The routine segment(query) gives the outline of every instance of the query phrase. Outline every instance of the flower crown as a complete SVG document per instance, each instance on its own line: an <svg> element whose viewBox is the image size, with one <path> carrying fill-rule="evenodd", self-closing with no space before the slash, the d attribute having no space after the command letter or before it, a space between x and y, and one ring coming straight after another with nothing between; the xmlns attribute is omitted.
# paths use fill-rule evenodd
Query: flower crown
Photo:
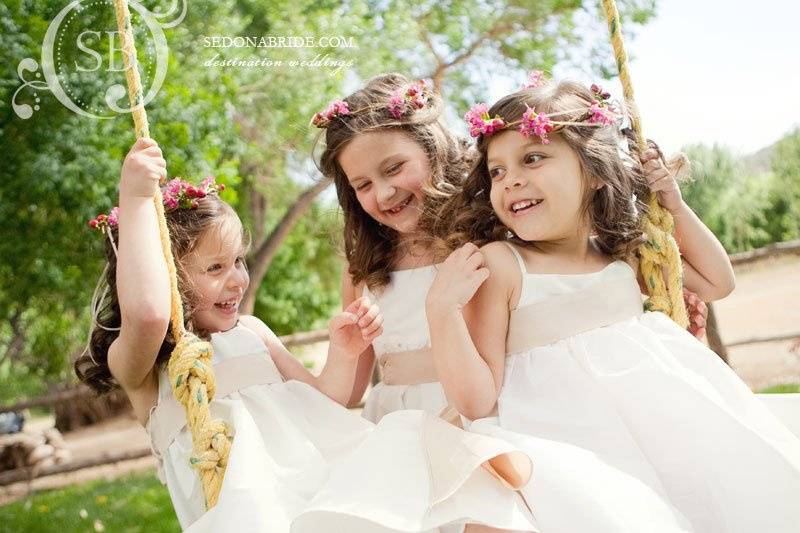
<svg viewBox="0 0 800 533"><path fill-rule="evenodd" d="M199 199L213 193L217 194L225 189L224 184L216 184L214 176L208 176L197 187L179 178L174 178L161 187L165 211L172 211L178 209L196 209L199 205ZM118 212L119 208L115 206L108 214L99 214L87 224L93 229L97 229L104 233L110 228L118 225Z"/></svg>
<svg viewBox="0 0 800 533"><path fill-rule="evenodd" d="M395 119L399 119L415 110L424 108L430 100L431 92L424 80L419 80L405 87L396 89L389 98L385 106L390 115ZM347 102L343 100L334 100L322 111L318 112L312 117L311 124L319 128L326 128L337 118L358 114L368 108L351 111Z"/></svg>
<svg viewBox="0 0 800 533"><path fill-rule="evenodd" d="M603 126L615 124L620 118L619 112L609 103L610 94L606 92L597 84L592 84L590 88L593 98L587 108L574 109L553 114L537 113L535 109L526 105L526 110L520 120L507 124L500 116L490 117L488 111L488 106L484 103L476 104L464 115L471 137L488 136L509 127L516 126L518 131L526 137L538 136L543 144L549 144L548 134L560 126L575 125L582 125ZM522 90L539 88L545 84L542 71L534 71L529 76L528 82L523 85ZM552 120L553 116L572 114L583 110L582 118L578 121L564 121Z"/></svg>

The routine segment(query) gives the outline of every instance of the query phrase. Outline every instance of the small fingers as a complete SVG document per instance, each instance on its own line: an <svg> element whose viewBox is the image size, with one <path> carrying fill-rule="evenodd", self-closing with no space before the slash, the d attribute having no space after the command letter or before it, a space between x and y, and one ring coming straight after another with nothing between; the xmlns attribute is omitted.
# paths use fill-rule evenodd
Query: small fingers
<svg viewBox="0 0 800 533"><path fill-rule="evenodd" d="M359 327L363 328L368 326L370 324L379 316L380 312L379 308L377 304L373 304L367 308L365 313L360 316L358 323Z"/></svg>
<svg viewBox="0 0 800 533"><path fill-rule="evenodd" d="M477 249L474 253L467 258L465 265L468 271L472 271L476 270L482 266L485 262L483 254Z"/></svg>
<svg viewBox="0 0 800 533"><path fill-rule="evenodd" d="M382 331L382 327L384 320L383 315L378 315L371 323L361 329L362 338L369 339L379 336Z"/></svg>

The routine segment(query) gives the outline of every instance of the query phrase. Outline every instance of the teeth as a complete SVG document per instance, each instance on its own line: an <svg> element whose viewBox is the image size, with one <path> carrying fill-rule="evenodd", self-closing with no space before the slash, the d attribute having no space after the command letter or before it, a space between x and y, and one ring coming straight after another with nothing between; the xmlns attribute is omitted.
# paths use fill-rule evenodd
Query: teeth
<svg viewBox="0 0 800 533"><path fill-rule="evenodd" d="M410 203L411 197L410 197L399 204L395 207L388 210L386 211L393 214L398 212L409 203Z"/></svg>
<svg viewBox="0 0 800 533"><path fill-rule="evenodd" d="M526 200L522 201L516 202L510 207L513 212L517 212L519 211L538 204L543 200Z"/></svg>

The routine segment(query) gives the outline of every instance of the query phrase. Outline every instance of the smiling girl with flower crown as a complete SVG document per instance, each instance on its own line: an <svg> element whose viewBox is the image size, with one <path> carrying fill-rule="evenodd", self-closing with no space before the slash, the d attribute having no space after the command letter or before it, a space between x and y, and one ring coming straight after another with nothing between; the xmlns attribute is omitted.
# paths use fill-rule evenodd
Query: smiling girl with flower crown
<svg viewBox="0 0 800 533"><path fill-rule="evenodd" d="M162 187L167 223L176 260L187 329L210 343L214 353L207 365L198 359L190 370L201 375L213 368L217 390L210 392L210 415L225 422L232 431L213 435L231 448L227 461L220 465L212 453L196 453L188 430L186 416L173 395L187 393L188 377L166 365L175 344L167 330L170 308L166 261L162 255L153 196L166 173L166 164L155 141L140 138L125 158L120 183L120 207L89 222L107 235L108 264L92 307L94 318L88 352L75 363L79 378L100 393L118 385L126 392L138 420L146 427L181 525L193 531L238 531L277 533L314 533L337 530L382 533L392 531L428 531L455 522L491 523L509 529L532 530L530 517L509 485L519 486L528 480L531 461L500 440L469 434L421 410L399 413L376 426L341 406L349 399L359 354L381 333L381 314L367 298L357 299L331 321L328 358L320 376L310 374L259 318L238 314L238 305L250 279L243 258L248 244L238 215L217 194L224 188L209 177L196 187L178 178ZM218 501L205 501L200 477L207 468L225 468ZM315 497L326 489L343 498L338 506ZM505 468L510 460L524 468L518 471ZM472 505L473 501L487 502L486 508ZM462 460L449 462L452 453Z"/></svg>
<svg viewBox="0 0 800 533"><path fill-rule="evenodd" d="M470 430L502 437L528 451L537 465L535 482L522 489L543 531L576 532L659 531L677 528L704 533L792 532L800 522L800 440L778 421L721 359L662 313L644 311L641 293L650 280L639 278L635 250L644 238L641 221L648 207L643 201L652 189L675 220L685 285L707 301L723 298L734 288L733 270L724 248L682 199L676 180L654 149L640 155L617 127L619 116L603 90L570 82L543 83L509 95L490 107L478 106L465 116L477 139L478 159L463 188L441 208L457 214L439 235L456 249L441 266L426 299L433 354L447 396L471 422Z"/></svg>

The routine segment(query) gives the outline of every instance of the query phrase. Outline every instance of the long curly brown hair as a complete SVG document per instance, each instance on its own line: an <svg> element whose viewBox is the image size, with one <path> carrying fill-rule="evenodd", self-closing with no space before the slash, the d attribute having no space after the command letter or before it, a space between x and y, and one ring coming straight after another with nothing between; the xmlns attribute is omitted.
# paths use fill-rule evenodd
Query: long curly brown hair
<svg viewBox="0 0 800 533"><path fill-rule="evenodd" d="M364 87L344 99L353 113L333 120L325 131L325 147L320 157L319 166L324 176L333 180L344 217L344 253L349 265L349 274L354 285L364 282L373 290L389 283L398 248L397 243L400 236L396 230L379 224L363 210L357 199L356 195L338 161L340 153L354 137L366 133L380 131L400 131L420 145L428 156L431 172L430 181L424 185L423 214L438 210L438 204L453 193L467 175L469 167L465 142L451 135L441 121L443 103L439 94L431 94L427 106L395 119L388 111L387 104L395 90L407 88L412 82L401 74L392 73L378 76L368 81ZM428 219L422 216L419 225L420 234L427 231Z"/></svg>
<svg viewBox="0 0 800 533"><path fill-rule="evenodd" d="M598 190L585 185L584 212L588 216L599 250L616 259L628 259L642 241L641 218L647 211L646 199L649 192L633 133L627 129L620 131L614 127L594 127L579 124L561 126L551 135L559 135L574 151L578 157L585 183L592 178L602 185ZM429 218L434 221L430 231L436 242L439 255L443 255L467 242L472 242L479 246L493 241L510 240L522 246L535 247L536 243L524 241L513 235L497 216L490 202L491 179L487 167L487 152L492 136L482 136L477 140L475 161L462 189L440 205L436 214ZM518 123L528 108L535 108L537 112L555 116L557 121L580 122L588 117L586 110L594 98L589 89L577 82L564 81L524 90L505 96L489 109L489 117L500 116L506 124Z"/></svg>
<svg viewBox="0 0 800 533"><path fill-rule="evenodd" d="M231 206L214 194L198 199L198 207L194 209L178 209L165 213L177 270L179 290L182 298L186 329L203 338L209 339L210 333L194 326L192 318L197 297L185 267L185 260L190 253L195 250L200 240L211 231L238 226L245 247L249 246L249 235L242 226L238 216ZM92 303L92 324L87 347L74 363L74 369L78 378L99 394L119 387L108 368L108 351L111 344L119 335L121 324L121 311L116 289L117 269L117 256L111 241L105 238L105 250L107 263L95 290ZM156 366L164 365L176 345L169 329L156 357ZM118 242L118 229L114 226L111 230L114 242Z"/></svg>

